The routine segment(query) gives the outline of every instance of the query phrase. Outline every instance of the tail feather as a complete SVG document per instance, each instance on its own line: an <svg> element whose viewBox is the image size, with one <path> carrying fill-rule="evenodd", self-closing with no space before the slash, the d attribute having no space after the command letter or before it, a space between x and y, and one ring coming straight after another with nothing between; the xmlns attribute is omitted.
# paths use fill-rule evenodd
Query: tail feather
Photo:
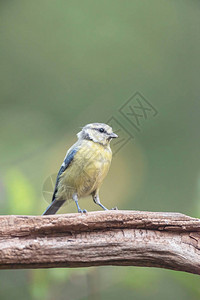
<svg viewBox="0 0 200 300"><path fill-rule="evenodd" d="M64 204L65 200L54 200L47 208L43 214L44 215L51 215L56 213L60 207Z"/></svg>

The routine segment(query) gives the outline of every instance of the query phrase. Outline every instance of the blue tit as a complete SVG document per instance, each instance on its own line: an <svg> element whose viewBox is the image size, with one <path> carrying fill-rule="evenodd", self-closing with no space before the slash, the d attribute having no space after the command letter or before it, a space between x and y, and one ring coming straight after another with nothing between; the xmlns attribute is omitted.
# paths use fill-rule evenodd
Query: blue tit
<svg viewBox="0 0 200 300"><path fill-rule="evenodd" d="M110 146L110 141L114 138L118 137L109 125L101 123L94 123L85 125L77 135L78 139L76 143L68 150L57 176L56 182L51 204L42 215L46 215L55 214L58 210L67 200L72 199L75 201L79 213L86 212L86 209L82 210L79 206L78 199L91 195L95 203L105 210L107 209L100 201L99 194L99 190L102 183L108 172L111 163L112 153Z"/></svg>

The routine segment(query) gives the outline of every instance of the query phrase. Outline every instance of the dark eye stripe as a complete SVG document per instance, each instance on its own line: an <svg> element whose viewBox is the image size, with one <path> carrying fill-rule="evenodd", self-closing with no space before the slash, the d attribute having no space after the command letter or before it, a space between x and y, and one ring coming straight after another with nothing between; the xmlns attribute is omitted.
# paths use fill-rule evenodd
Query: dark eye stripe
<svg viewBox="0 0 200 300"><path fill-rule="evenodd" d="M95 130L102 133L108 134L106 130L103 128L92 128Z"/></svg>

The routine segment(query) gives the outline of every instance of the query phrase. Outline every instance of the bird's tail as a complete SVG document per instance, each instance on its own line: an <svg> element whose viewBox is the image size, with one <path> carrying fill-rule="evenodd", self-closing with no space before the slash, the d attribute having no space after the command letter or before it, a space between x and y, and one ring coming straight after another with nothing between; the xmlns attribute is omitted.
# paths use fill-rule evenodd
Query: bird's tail
<svg viewBox="0 0 200 300"><path fill-rule="evenodd" d="M51 215L56 213L60 207L64 204L65 200L54 200L47 208L43 214L44 215Z"/></svg>

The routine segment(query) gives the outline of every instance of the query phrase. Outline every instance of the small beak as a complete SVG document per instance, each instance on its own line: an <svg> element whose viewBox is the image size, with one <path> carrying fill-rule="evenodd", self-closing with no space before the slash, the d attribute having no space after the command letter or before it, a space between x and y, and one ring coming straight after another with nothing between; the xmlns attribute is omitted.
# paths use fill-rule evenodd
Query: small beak
<svg viewBox="0 0 200 300"><path fill-rule="evenodd" d="M117 138L119 136L117 134L113 133L111 133L110 136L110 138Z"/></svg>

